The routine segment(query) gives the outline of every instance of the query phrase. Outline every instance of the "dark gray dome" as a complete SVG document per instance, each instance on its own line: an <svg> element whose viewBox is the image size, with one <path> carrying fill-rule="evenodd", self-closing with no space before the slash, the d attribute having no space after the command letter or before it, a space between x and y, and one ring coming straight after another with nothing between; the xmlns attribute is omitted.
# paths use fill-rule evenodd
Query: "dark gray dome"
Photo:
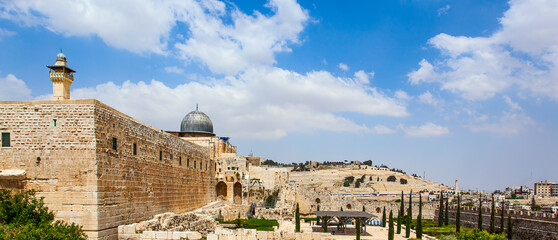
<svg viewBox="0 0 558 240"><path fill-rule="evenodd" d="M213 133L213 127L212 123L210 119L205 113L198 111L193 111L189 113L183 118L183 119L181 123L181 132L204 133L214 134Z"/></svg>

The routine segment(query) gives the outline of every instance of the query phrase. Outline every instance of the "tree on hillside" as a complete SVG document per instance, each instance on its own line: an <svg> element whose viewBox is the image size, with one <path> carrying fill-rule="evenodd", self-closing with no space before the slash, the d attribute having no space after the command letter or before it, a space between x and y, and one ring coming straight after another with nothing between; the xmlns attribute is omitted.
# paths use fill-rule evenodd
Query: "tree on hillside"
<svg viewBox="0 0 558 240"><path fill-rule="evenodd" d="M363 162L363 164L368 166L372 166L372 160L367 160Z"/></svg>
<svg viewBox="0 0 558 240"><path fill-rule="evenodd" d="M491 233L495 233L495 210L496 212L495 205L494 196L492 193L492 201L491 210L490 227L489 232Z"/></svg>
<svg viewBox="0 0 558 240"><path fill-rule="evenodd" d="M388 240L394 240L394 232L393 215L392 210L390 210L389 221L388 238Z"/></svg>
<svg viewBox="0 0 558 240"><path fill-rule="evenodd" d="M418 239L422 239L422 197L419 192L419 213L417 217L417 221L416 238Z"/></svg>
<svg viewBox="0 0 558 240"><path fill-rule="evenodd" d="M360 218L356 218L356 226L355 224L356 232L356 239L359 240L360 240L361 231L359 230L361 230L360 227L361 229L360 222Z"/></svg>
<svg viewBox="0 0 558 240"><path fill-rule="evenodd" d="M504 233L504 223L505 215L504 217L505 211L505 203L506 202L502 201L501 212L500 221L501 219L500 224L499 234L500 233Z"/></svg>
<svg viewBox="0 0 558 240"><path fill-rule="evenodd" d="M461 224L461 194L458 194L457 210L456 217L456 233L458 233L460 232Z"/></svg>
<svg viewBox="0 0 558 240"><path fill-rule="evenodd" d="M438 223L438 227L442 227L443 226L444 212L444 208L443 203L444 199L443 195L443 191L440 192L439 203L439 208Z"/></svg>
<svg viewBox="0 0 558 240"><path fill-rule="evenodd" d="M479 205L478 222L478 229L482 230L483 229L483 225L482 208L482 194L479 194Z"/></svg>
<svg viewBox="0 0 558 240"><path fill-rule="evenodd" d="M513 238L513 223L511 217L512 216L508 214L508 225L507 234L507 238L510 240Z"/></svg>
<svg viewBox="0 0 558 240"><path fill-rule="evenodd" d="M400 184L404 185L408 183L408 181L406 179L400 178Z"/></svg>
<svg viewBox="0 0 558 240"><path fill-rule="evenodd" d="M449 225L449 197L447 198L446 199L445 211L444 218L444 225L447 226Z"/></svg>
<svg viewBox="0 0 558 240"><path fill-rule="evenodd" d="M410 236L410 232L412 224L412 189L409 195L409 206L407 210L408 210L406 220L407 220L406 225L406 235L405 233L406 238L409 238Z"/></svg>
<svg viewBox="0 0 558 240"><path fill-rule="evenodd" d="M397 234L400 234L401 232L401 227L404 214L404 197L403 192L402 190L401 195L400 208L398 212L397 221Z"/></svg>
<svg viewBox="0 0 558 240"><path fill-rule="evenodd" d="M395 182L396 181L396 177L392 175L388 177L387 180L387 181L391 182Z"/></svg>
<svg viewBox="0 0 558 240"><path fill-rule="evenodd" d="M81 240L86 238L81 226L74 224L68 224L61 221L54 221L54 214L44 205L43 198L35 198L35 191L31 190L20 193L13 194L8 190L0 190L0 239L36 239L40 240L59 239L74 239Z"/></svg>
<svg viewBox="0 0 558 240"><path fill-rule="evenodd" d="M385 205L383 209L382 222L382 227L386 227L386 219L387 221L386 216L386 208Z"/></svg>
<svg viewBox="0 0 558 240"><path fill-rule="evenodd" d="M299 205L297 202L295 213L295 232L300 232L300 214Z"/></svg>

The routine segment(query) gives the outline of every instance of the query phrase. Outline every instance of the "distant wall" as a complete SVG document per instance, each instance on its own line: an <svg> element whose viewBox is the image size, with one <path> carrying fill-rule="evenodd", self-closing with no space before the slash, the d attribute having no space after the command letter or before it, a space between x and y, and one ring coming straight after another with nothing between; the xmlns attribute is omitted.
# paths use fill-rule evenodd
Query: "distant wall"
<svg viewBox="0 0 558 240"><path fill-rule="evenodd" d="M512 216L514 235L513 239L532 240L554 240L558 239L558 214L554 214L531 212L525 211L505 210L504 223L506 229L508 215ZM478 207L462 207L461 214L461 225L470 228L478 228ZM483 208L483 229L488 230L490 229L491 208ZM455 224L455 218L457 210L457 207L453 206L449 209L450 214L448 218L451 224ZM495 217L495 222L496 230L498 230L501 223L501 210L496 208ZM435 210L435 222L438 218L438 209Z"/></svg>

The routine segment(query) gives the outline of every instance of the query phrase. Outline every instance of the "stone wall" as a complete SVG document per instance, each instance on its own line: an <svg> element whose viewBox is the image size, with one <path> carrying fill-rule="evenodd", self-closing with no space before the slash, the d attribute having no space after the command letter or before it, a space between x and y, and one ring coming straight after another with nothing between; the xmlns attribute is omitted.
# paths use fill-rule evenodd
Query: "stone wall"
<svg viewBox="0 0 558 240"><path fill-rule="evenodd" d="M38 195L44 197L48 207L55 212L57 219L80 224L91 239L117 239L117 226L149 219L157 214L167 212L184 212L207 205L215 197L214 162L209 157L207 149L191 143L140 122L113 109L93 99L81 100L7 102L0 102L0 132L10 132L11 146L0 148L0 173L23 169L25 175L19 179L0 178L0 188L33 189L38 190ZM113 137L116 141L116 150L113 149ZM135 143L136 154L132 151Z"/></svg>
<svg viewBox="0 0 558 240"><path fill-rule="evenodd" d="M96 101L95 116L95 129L97 145L96 151L97 155L99 210L99 229L101 236L109 236L114 240L119 225L133 223L152 218L156 214L167 212L181 213L201 207L209 203L215 195L214 162L210 159L206 148L183 140L175 136L149 126L127 116L101 103ZM117 139L117 150L112 150L113 138ZM137 147L136 155L132 154L134 142Z"/></svg>
<svg viewBox="0 0 558 240"><path fill-rule="evenodd" d="M506 210L504 218L505 218L504 225L507 229L507 219L510 214L512 217L514 233L513 239L532 240L558 240L558 214L549 214L524 211ZM468 228L478 228L478 207L462 207L461 214L461 225ZM488 208L483 208L483 229L489 230L491 214L491 209L487 207ZM454 225L457 209L454 205L449 210L449 222ZM501 223L501 210L496 208L495 217L495 225L497 231ZM435 222L438 218L438 209L435 212Z"/></svg>
<svg viewBox="0 0 558 240"><path fill-rule="evenodd" d="M94 118L95 106L91 100L73 100L69 101L48 101L0 102L0 132L10 132L11 147L0 147L0 171L19 170L26 171L23 177L16 180L17 184L8 185L0 184L2 188L12 189L18 191L30 189L36 189L38 197L45 197L44 201L50 210L54 210L57 219L82 225L85 230L96 230L98 223L97 172Z"/></svg>
<svg viewBox="0 0 558 240"><path fill-rule="evenodd" d="M218 228L214 234L210 234L207 236L207 240L253 240L293 240L297 239L314 240L334 240L333 236L329 233L310 232L306 233L300 233L272 231L257 231L254 229L234 229L236 230Z"/></svg>

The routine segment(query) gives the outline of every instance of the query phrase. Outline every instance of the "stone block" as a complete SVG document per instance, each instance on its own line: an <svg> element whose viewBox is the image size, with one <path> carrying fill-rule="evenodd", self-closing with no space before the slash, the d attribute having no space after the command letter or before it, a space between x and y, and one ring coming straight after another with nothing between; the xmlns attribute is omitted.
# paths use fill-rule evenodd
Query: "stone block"
<svg viewBox="0 0 558 240"><path fill-rule="evenodd" d="M219 240L219 238L216 234L212 233L207 235L207 240Z"/></svg>

